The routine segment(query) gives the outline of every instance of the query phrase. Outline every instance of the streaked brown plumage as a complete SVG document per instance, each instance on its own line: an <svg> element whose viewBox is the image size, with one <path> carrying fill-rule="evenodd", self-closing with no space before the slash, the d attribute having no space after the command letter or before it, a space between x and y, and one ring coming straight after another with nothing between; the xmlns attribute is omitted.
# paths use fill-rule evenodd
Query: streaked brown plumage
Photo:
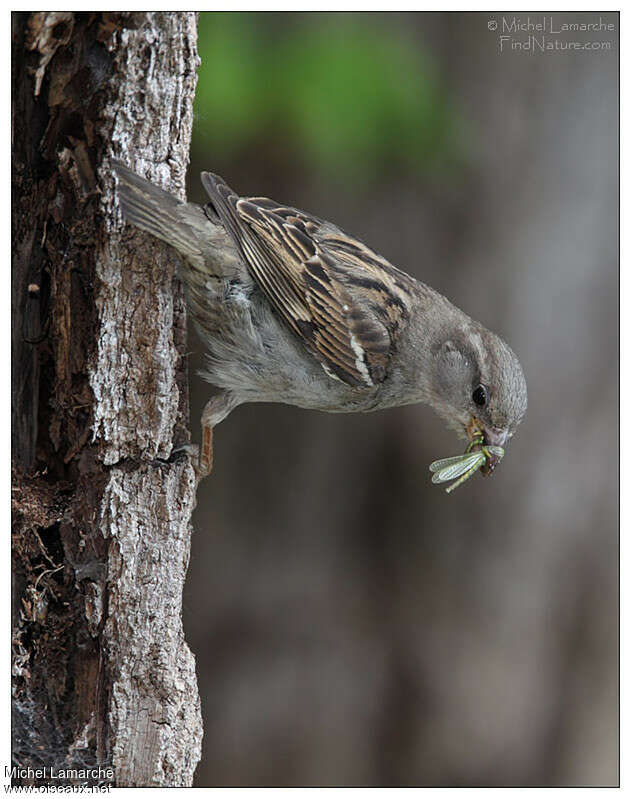
<svg viewBox="0 0 631 799"><path fill-rule="evenodd" d="M230 231L257 283L278 313L329 373L351 386L373 386L385 380L388 365L410 297L411 279L363 244L347 234L327 232L326 223L293 208L283 207L266 198L238 198L218 176L203 174L202 181L225 228Z"/></svg>

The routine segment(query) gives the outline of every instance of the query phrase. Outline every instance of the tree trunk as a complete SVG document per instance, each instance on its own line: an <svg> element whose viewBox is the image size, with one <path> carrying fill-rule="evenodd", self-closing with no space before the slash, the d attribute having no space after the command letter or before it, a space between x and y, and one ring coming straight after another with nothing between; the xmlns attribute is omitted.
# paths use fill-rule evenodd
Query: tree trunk
<svg viewBox="0 0 631 799"><path fill-rule="evenodd" d="M200 756L202 727L193 656L185 643L181 619L182 589L187 568L196 483L190 456L172 450L188 440L184 296L174 275L175 259L168 247L122 224L107 160L114 155L165 188L183 194L191 130L197 63L195 13L92 13L48 12L13 14L13 161L12 410L14 598L13 755L17 782L44 783L63 769L75 769L62 781L127 786L190 786Z"/></svg>

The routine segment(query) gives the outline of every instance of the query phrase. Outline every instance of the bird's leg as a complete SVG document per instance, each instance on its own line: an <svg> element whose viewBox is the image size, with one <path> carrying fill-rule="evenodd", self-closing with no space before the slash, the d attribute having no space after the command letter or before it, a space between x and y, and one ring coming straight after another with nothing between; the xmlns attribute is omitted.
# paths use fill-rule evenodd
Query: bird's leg
<svg viewBox="0 0 631 799"><path fill-rule="evenodd" d="M231 392L225 391L211 398L205 406L201 416L202 432L202 442L197 471L199 480L211 473L213 463L213 428L227 416L239 403Z"/></svg>
<svg viewBox="0 0 631 799"><path fill-rule="evenodd" d="M200 479L206 476L211 472L213 464L213 428L209 425L205 425L202 421L202 443L199 460L198 469L198 475Z"/></svg>

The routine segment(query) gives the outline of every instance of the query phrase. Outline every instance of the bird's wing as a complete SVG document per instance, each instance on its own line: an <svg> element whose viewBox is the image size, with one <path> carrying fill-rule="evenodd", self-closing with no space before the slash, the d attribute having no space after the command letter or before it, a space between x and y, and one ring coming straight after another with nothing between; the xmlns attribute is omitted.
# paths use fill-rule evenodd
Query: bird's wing
<svg viewBox="0 0 631 799"><path fill-rule="evenodd" d="M216 175L202 173L202 181L222 222L233 238L258 285L285 322L321 364L327 373L353 387L369 387L381 383L385 378L399 331L406 317L411 279L358 241L316 218L295 209L281 206L266 198L240 198Z"/></svg>

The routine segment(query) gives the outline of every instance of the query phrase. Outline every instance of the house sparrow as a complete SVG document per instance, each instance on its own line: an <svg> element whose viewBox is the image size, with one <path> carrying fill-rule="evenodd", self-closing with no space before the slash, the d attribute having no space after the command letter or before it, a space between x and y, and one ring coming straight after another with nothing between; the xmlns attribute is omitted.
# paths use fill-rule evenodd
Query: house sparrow
<svg viewBox="0 0 631 799"><path fill-rule="evenodd" d="M222 390L206 404L202 416L203 438L199 467L201 477L212 467L212 428L243 402L280 402L328 412L370 411L419 402L428 403L449 425L471 442L502 449L524 416L527 405L526 383L519 361L506 342L463 313L439 293L391 265L387 260L331 223L263 197L238 197L219 176L204 172L200 177L211 201L205 207L181 201L132 172L120 162L113 162L124 219L173 246L181 256L180 276L184 284L191 316L208 353L203 378ZM491 458L482 471L491 472L495 464Z"/></svg>

